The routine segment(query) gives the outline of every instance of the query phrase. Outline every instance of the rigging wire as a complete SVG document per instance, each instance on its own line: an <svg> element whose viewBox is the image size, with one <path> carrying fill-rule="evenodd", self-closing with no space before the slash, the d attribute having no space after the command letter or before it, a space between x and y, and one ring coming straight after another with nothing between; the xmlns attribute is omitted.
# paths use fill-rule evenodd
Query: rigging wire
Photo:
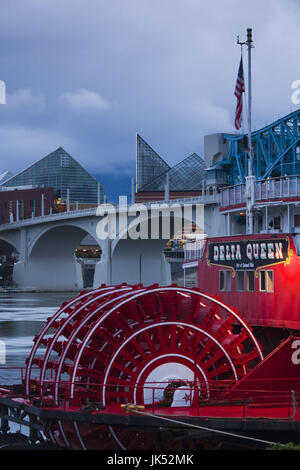
<svg viewBox="0 0 300 470"><path fill-rule="evenodd" d="M275 445L279 443L270 441L242 435L238 434L202 426L177 420L170 418L165 417L151 413L140 411L140 407L132 404L129 404L124 406L125 411L132 411L138 414L172 423L173 424L177 424L192 428L199 429L203 431L219 434L225 435L250 441L268 445ZM292 416L284 419L290 420L294 418L297 411L300 415L300 410L297 403L295 393L292 389L291 393L292 399L293 412ZM279 418L282 420L283 418ZM286 444L282 444L283 446Z"/></svg>

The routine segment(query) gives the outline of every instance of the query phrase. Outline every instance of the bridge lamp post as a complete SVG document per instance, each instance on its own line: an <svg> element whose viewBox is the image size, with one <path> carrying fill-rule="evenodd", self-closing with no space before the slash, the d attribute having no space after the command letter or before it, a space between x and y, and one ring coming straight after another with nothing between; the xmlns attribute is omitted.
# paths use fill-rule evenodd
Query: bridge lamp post
<svg viewBox="0 0 300 470"><path fill-rule="evenodd" d="M70 210L70 191L68 187L67 192L67 212L71 211Z"/></svg>

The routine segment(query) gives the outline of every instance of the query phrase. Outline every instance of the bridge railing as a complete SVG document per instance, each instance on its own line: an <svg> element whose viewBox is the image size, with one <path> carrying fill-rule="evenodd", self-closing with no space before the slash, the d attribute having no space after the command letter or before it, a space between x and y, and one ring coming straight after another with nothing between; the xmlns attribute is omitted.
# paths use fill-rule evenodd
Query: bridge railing
<svg viewBox="0 0 300 470"><path fill-rule="evenodd" d="M87 209L73 210L45 215L26 219L22 219L5 224L0 224L0 230L4 230L23 226L36 224L63 219L66 219L96 215L97 211L97 207ZM150 209L153 204L167 204L169 205L178 204L182 205L187 204L220 204L220 193L215 190L212 192L207 192L201 196L186 198L182 198L149 202L145 203L136 203L139 204L143 204L145 207ZM120 205L109 203L109 206L115 208L117 212Z"/></svg>
<svg viewBox="0 0 300 470"><path fill-rule="evenodd" d="M4 229L3 230L12 228L12 226L15 227L27 225L31 225L37 223L41 223L58 219L73 218L84 216L95 215L97 208L93 208L85 209L69 211L54 213L42 216L34 217L11 222L6 224L1 224L0 229Z"/></svg>
<svg viewBox="0 0 300 470"><path fill-rule="evenodd" d="M255 184L255 202L261 202L271 200L285 199L295 197L300 197L300 175L295 175L291 176L287 176L275 178L270 178L265 180L257 181ZM245 188L245 183L233 186L224 188L221 189L221 207L226 207L244 204L246 203Z"/></svg>
<svg viewBox="0 0 300 470"><path fill-rule="evenodd" d="M215 190L210 192L206 191L203 195L186 198L182 198L165 200L154 201L145 203L143 203L145 206L150 208L152 204L181 204L179 205L188 204L216 204L220 203L220 193Z"/></svg>

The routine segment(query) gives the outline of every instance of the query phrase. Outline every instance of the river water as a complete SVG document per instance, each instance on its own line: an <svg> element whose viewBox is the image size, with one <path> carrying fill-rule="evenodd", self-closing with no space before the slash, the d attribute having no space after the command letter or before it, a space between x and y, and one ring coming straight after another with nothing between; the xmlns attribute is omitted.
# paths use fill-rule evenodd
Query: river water
<svg viewBox="0 0 300 470"><path fill-rule="evenodd" d="M56 312L62 303L76 296L76 292L60 293L0 293L0 339L1 343L0 364L0 384L5 384L20 383L20 373L19 369L10 369L14 367L20 368L25 366L25 360L29 353L33 344L33 339L41 330L47 318Z"/></svg>

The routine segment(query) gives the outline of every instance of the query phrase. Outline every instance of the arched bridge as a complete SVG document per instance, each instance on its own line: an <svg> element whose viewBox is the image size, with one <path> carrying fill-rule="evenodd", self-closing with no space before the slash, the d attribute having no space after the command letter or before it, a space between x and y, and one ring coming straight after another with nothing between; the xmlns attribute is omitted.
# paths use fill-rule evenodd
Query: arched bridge
<svg viewBox="0 0 300 470"><path fill-rule="evenodd" d="M203 229L203 198L191 198L172 201L169 205L166 200L156 204L134 205L130 206L124 205L115 206L108 205L90 209L73 211L22 220L0 226L0 241L14 248L19 254L19 259L14 267L13 278L18 287L45 290L79 290L83 288L81 265L76 261L75 250L86 235L92 236L101 249L102 254L100 260L96 263L93 286L97 287L103 283L110 285L125 282L133 284L141 282L147 286L155 282L161 285L165 285L171 282L169 263L164 260L163 249L165 244L182 225L195 223ZM217 196L212 194L211 199Z"/></svg>

